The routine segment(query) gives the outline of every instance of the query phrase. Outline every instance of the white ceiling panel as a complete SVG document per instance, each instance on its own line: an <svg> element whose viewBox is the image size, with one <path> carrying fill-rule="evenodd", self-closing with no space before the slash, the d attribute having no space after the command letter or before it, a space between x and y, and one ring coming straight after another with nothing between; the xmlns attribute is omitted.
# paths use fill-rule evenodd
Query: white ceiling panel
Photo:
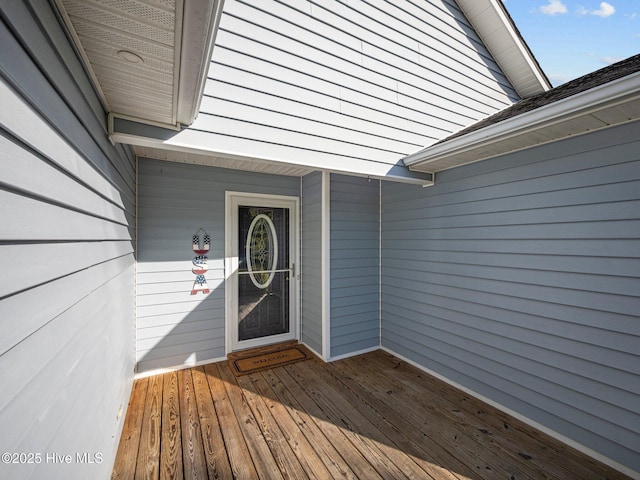
<svg viewBox="0 0 640 480"><path fill-rule="evenodd" d="M198 111L200 95L206 75L224 0L55 0L70 34L73 38L106 109L110 115L168 127L175 129L192 122Z"/></svg>

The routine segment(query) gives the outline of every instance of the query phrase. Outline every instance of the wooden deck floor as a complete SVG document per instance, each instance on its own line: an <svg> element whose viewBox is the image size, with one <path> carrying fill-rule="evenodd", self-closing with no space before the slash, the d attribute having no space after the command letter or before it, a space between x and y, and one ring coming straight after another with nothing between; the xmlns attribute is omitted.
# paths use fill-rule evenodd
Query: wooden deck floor
<svg viewBox="0 0 640 480"><path fill-rule="evenodd" d="M135 382L112 478L303 479L307 478L388 479L410 478L419 479L615 479L627 477L580 454L493 408L455 389L384 352L380 351L328 364L315 359L236 378L225 362L142 379Z"/></svg>

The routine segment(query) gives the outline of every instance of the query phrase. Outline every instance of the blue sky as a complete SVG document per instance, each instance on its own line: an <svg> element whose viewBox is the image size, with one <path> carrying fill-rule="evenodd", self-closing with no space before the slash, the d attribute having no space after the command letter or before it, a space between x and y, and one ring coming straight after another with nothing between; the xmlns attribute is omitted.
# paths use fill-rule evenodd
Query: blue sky
<svg viewBox="0 0 640 480"><path fill-rule="evenodd" d="M611 0L607 2L588 0L503 0L504 4L536 58L554 86L558 85L633 55L640 53L640 0Z"/></svg>

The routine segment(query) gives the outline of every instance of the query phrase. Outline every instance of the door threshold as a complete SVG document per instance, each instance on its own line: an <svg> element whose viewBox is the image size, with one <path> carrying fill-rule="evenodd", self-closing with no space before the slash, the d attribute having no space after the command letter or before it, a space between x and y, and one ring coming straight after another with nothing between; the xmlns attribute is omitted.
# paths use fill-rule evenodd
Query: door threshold
<svg viewBox="0 0 640 480"><path fill-rule="evenodd" d="M283 349L288 348L299 345L299 341L294 339L295 340L290 340L257 347L251 347L243 349L239 349L232 352L227 355L228 360L234 359L261 354L262 353L269 353Z"/></svg>

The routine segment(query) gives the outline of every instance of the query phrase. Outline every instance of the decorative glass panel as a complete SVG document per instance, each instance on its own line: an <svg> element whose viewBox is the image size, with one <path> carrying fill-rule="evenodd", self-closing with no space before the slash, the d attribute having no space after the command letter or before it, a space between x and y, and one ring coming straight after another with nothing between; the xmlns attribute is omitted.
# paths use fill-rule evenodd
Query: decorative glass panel
<svg viewBox="0 0 640 480"><path fill-rule="evenodd" d="M278 257L278 241L276 231L272 220L266 214L258 214L253 220L249 228L245 248L246 252L247 266L251 280L256 287L263 289L269 286L274 278Z"/></svg>

